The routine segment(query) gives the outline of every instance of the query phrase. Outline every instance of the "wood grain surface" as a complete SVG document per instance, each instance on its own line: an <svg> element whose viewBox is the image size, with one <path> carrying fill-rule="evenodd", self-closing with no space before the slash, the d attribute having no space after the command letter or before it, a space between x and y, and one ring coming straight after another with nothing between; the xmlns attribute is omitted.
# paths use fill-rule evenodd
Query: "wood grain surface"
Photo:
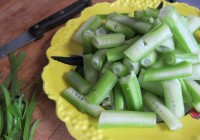
<svg viewBox="0 0 200 140"><path fill-rule="evenodd" d="M36 23L44 18L69 5L76 0L0 0L0 46L8 42L27 30L30 26ZM33 116L33 120L38 119L42 120L36 131L34 139L37 140L74 140L67 130L64 123L59 120L58 119L55 114L55 106L54 102L48 99L46 95L42 92L39 97L39 101ZM45 34L43 38L34 42L33 42L18 50L16 52L20 51L24 51L27 55L22 67L18 75L18 78L24 80L26 84L37 79L41 79L41 73L44 67L48 62L45 54L50 44L50 40L55 33L62 25L53 29ZM8 73L10 69L8 61L8 57L3 57L5 58L0 59L0 83ZM93 4L100 2L112 2L115 0L93 0Z"/></svg>

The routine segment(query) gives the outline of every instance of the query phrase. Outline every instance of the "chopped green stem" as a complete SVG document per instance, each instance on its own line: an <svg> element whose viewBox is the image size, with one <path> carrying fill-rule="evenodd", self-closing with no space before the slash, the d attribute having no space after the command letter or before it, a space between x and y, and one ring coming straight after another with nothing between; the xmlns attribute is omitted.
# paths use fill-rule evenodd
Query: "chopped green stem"
<svg viewBox="0 0 200 140"><path fill-rule="evenodd" d="M165 80L169 80L173 79L180 78L192 75L192 64L187 62L184 62L174 65L166 67L160 68L151 68L147 70L144 77L144 81L154 81Z"/></svg>
<svg viewBox="0 0 200 140"><path fill-rule="evenodd" d="M148 15L147 14L145 11L134 11L134 18L139 19L137 20L147 21L149 21L147 20L151 17Z"/></svg>
<svg viewBox="0 0 200 140"><path fill-rule="evenodd" d="M87 103L85 99L85 96L84 96L74 89L75 88L70 87L65 90L64 91L62 94L63 97L71 103L78 109L82 112L84 113L86 112L85 105Z"/></svg>
<svg viewBox="0 0 200 140"><path fill-rule="evenodd" d="M129 70L130 71L134 71L136 75L140 72L140 66L139 62L135 62L131 60L128 58L124 58L123 63Z"/></svg>
<svg viewBox="0 0 200 140"><path fill-rule="evenodd" d="M98 28L95 32L96 32L96 35L104 35L108 33L108 29L104 26L106 25L102 25L102 26Z"/></svg>
<svg viewBox="0 0 200 140"><path fill-rule="evenodd" d="M101 106L106 109L109 110L110 110L114 109L113 100L113 91L111 90L107 97L101 102Z"/></svg>
<svg viewBox="0 0 200 140"><path fill-rule="evenodd" d="M145 103L144 105L144 112L153 112L153 110L151 110ZM164 121L156 114L156 121L157 123L162 122Z"/></svg>
<svg viewBox="0 0 200 140"><path fill-rule="evenodd" d="M108 17L114 13L109 13L111 14L98 14L99 17L103 20L109 19L110 18ZM128 16L130 14L128 13L122 13L120 14Z"/></svg>
<svg viewBox="0 0 200 140"><path fill-rule="evenodd" d="M102 108L98 105L91 104L87 102L85 97L73 88L71 87L67 88L62 94L62 96L76 107L82 112L84 113L88 113L90 115L94 117L98 117L100 114L102 110Z"/></svg>
<svg viewBox="0 0 200 140"><path fill-rule="evenodd" d="M119 23L115 21L111 20L108 19L106 22L105 27L106 25L106 29L107 28L111 31L117 33L123 33L126 37L127 38L132 38L135 34L135 33L131 28Z"/></svg>
<svg viewBox="0 0 200 140"><path fill-rule="evenodd" d="M124 45L117 47L108 49L106 53L108 61L111 62L113 62L124 58L126 56L121 52L124 52L127 48L131 47L129 46L131 45L138 40L141 36L137 36L133 38L124 42Z"/></svg>
<svg viewBox="0 0 200 140"><path fill-rule="evenodd" d="M188 18L185 16L181 16L181 17L186 24L188 25Z"/></svg>
<svg viewBox="0 0 200 140"><path fill-rule="evenodd" d="M200 85L195 81L189 80L184 80L185 84L191 95L194 103L200 103L200 91L199 93L200 89Z"/></svg>
<svg viewBox="0 0 200 140"><path fill-rule="evenodd" d="M92 42L93 37L95 36L95 32L93 30L89 29L84 31L83 31L81 35L82 39L83 46L84 54L87 54L95 52L96 48L94 46Z"/></svg>
<svg viewBox="0 0 200 140"><path fill-rule="evenodd" d="M165 66L165 64L163 60L163 57L158 57L155 63L153 63L155 64L150 67L154 68L161 68Z"/></svg>
<svg viewBox="0 0 200 140"><path fill-rule="evenodd" d="M194 107L196 111L200 113L200 102L196 103L194 101L193 106Z"/></svg>
<svg viewBox="0 0 200 140"><path fill-rule="evenodd" d="M91 64L92 57L93 55L91 54L87 54L89 55L84 55L83 57L84 71L84 77L87 82L91 85L95 85L98 79L98 71L94 68L93 67Z"/></svg>
<svg viewBox="0 0 200 140"><path fill-rule="evenodd" d="M144 19L145 16L146 18L146 12L144 11L134 11L134 17L138 19Z"/></svg>
<svg viewBox="0 0 200 140"><path fill-rule="evenodd" d="M193 53L183 53L175 52L172 52L165 54L163 58L164 62L167 64L172 65L177 64L181 62L186 62L184 61L189 62L191 62L189 63L195 64L200 62L200 59L198 55Z"/></svg>
<svg viewBox="0 0 200 140"><path fill-rule="evenodd" d="M187 88L190 92L191 95L193 99L193 105L195 109L199 112L200 112L200 107L199 109L200 101L200 86L196 81L188 80L184 80L185 84Z"/></svg>
<svg viewBox="0 0 200 140"><path fill-rule="evenodd" d="M160 25L162 24L161 20L158 18L157 17L154 21L154 28L155 28Z"/></svg>
<svg viewBox="0 0 200 140"><path fill-rule="evenodd" d="M119 111L103 111L100 116L99 121L98 127L101 128L105 128L122 127L152 127L156 125L156 117L155 113L151 112L147 112L131 111L121 111L117 110Z"/></svg>
<svg viewBox="0 0 200 140"><path fill-rule="evenodd" d="M7 136L10 136L12 132L13 128L13 119L14 121L12 113L9 111L9 107L12 106L12 102L11 99L10 94L7 88L6 88L2 85L0 85L5 99L6 111L6 128Z"/></svg>
<svg viewBox="0 0 200 140"><path fill-rule="evenodd" d="M93 16L91 17L85 22L80 26L82 27L79 27L79 28L76 32L73 37L75 41L79 42L77 43L82 43L81 35L84 30L91 29L95 31L97 29L102 25L102 21L100 17L98 16Z"/></svg>
<svg viewBox="0 0 200 140"><path fill-rule="evenodd" d="M110 13L107 17L107 20L111 19L118 15L118 14L119 13L114 12ZM127 14L127 16L128 16L128 15Z"/></svg>
<svg viewBox="0 0 200 140"><path fill-rule="evenodd" d="M152 18L157 18L160 12L160 10L148 7L147 6L146 11L147 15L154 17Z"/></svg>
<svg viewBox="0 0 200 140"><path fill-rule="evenodd" d="M119 46L124 43L125 39L125 35L121 33L111 33L113 34L109 34L94 36L93 41L94 46L98 49L107 48L111 48Z"/></svg>
<svg viewBox="0 0 200 140"><path fill-rule="evenodd" d="M167 53L175 50L175 45L174 40L172 37L163 42L160 46L156 48L156 51L159 53Z"/></svg>
<svg viewBox="0 0 200 140"><path fill-rule="evenodd" d="M99 76L100 78L103 74L104 73L108 70L111 64L110 62L106 61L102 67L99 74Z"/></svg>
<svg viewBox="0 0 200 140"><path fill-rule="evenodd" d="M192 103L184 103L185 113L186 114L188 114L193 108L193 107Z"/></svg>
<svg viewBox="0 0 200 140"><path fill-rule="evenodd" d="M169 128L171 130L175 130L179 129L183 126L182 124L176 116L163 104L162 103L159 99L159 98L152 94L147 92L143 95L144 103L152 110L157 114L158 114L161 119L163 119L163 120Z"/></svg>
<svg viewBox="0 0 200 140"><path fill-rule="evenodd" d="M99 49L101 50L97 50L93 56L91 62L93 67L99 71L100 71L100 70L102 67L106 59L106 50L104 49Z"/></svg>
<svg viewBox="0 0 200 140"><path fill-rule="evenodd" d="M148 32L153 26L151 23L140 20L138 20L138 19L123 15L117 14L116 14L111 17L110 18L110 19L118 22L127 26L131 28L135 31L141 34L144 34Z"/></svg>
<svg viewBox="0 0 200 140"><path fill-rule="evenodd" d="M117 47L108 49L106 52L107 58L109 62L113 62L124 58L126 56L123 54L123 50L124 51L131 45L124 45Z"/></svg>
<svg viewBox="0 0 200 140"><path fill-rule="evenodd" d="M156 82L158 81L152 82L153 81L149 82L144 81L144 78L146 70L144 69L142 69L140 73L138 79L138 83L139 81L140 87L141 87L146 90L159 96L162 97L164 96L164 93L163 88L161 82Z"/></svg>
<svg viewBox="0 0 200 140"><path fill-rule="evenodd" d="M181 84L178 79L173 79L175 80L170 80L162 81L163 90L164 90L165 103L167 108L173 113L174 113L175 116L179 118L184 116L185 115L184 112L184 107L182 93Z"/></svg>
<svg viewBox="0 0 200 140"><path fill-rule="evenodd" d="M187 88L185 83L183 79L180 78L179 80L181 84L182 92L183 99L184 103L191 103L193 100L189 90Z"/></svg>
<svg viewBox="0 0 200 140"><path fill-rule="evenodd" d="M189 80L200 80L200 63L196 63L198 64L193 64L192 67L192 75L190 76L185 77L182 79Z"/></svg>
<svg viewBox="0 0 200 140"><path fill-rule="evenodd" d="M175 8L175 7L169 5L161 9L159 16L159 17L163 23L167 24L170 28L173 33L173 35L175 39L186 52L190 52L195 53L199 51L199 49L198 45L189 28L186 24L182 18L178 13Z"/></svg>
<svg viewBox="0 0 200 140"><path fill-rule="evenodd" d="M133 38L129 39L124 42L124 44L132 45L134 43L140 38L142 37L139 35L138 35Z"/></svg>
<svg viewBox="0 0 200 140"><path fill-rule="evenodd" d="M114 63L110 66L110 70L114 73L119 77L122 77L128 75L129 72L127 67L120 62L116 62Z"/></svg>
<svg viewBox="0 0 200 140"><path fill-rule="evenodd" d="M85 95L86 95L91 88L91 85L76 72L75 71L71 69L71 70L65 73L64 75L64 79L73 87L82 94Z"/></svg>
<svg viewBox="0 0 200 140"><path fill-rule="evenodd" d="M141 90L136 76L134 72L132 70L131 74L125 77L120 78L119 81L121 87L125 98L125 100L128 110L142 111L143 110L143 106L142 99Z"/></svg>
<svg viewBox="0 0 200 140"><path fill-rule="evenodd" d="M103 110L101 106L93 104L91 104L87 102L86 107L86 113L88 113L90 115L94 117L98 117L102 111Z"/></svg>
<svg viewBox="0 0 200 140"><path fill-rule="evenodd" d="M141 66L146 68L152 66L156 61L157 57L157 53L154 51L151 52L144 58L140 61Z"/></svg>
<svg viewBox="0 0 200 140"><path fill-rule="evenodd" d="M116 83L118 79L116 75L108 70L102 75L102 77L100 79L92 89L87 96L87 101L90 103L95 104L99 104L105 99Z"/></svg>
<svg viewBox="0 0 200 140"><path fill-rule="evenodd" d="M161 24L161 25L152 30L143 36L128 48L124 53L124 54L132 60L135 61L139 61L143 58L147 56L147 54L148 54L154 50L160 45L161 45L163 41L167 40L168 38L172 37L172 34L169 28L166 24Z"/></svg>
<svg viewBox="0 0 200 140"><path fill-rule="evenodd" d="M191 32L194 33L200 28L200 17L192 15L191 16L187 16L188 22L188 26Z"/></svg>
<svg viewBox="0 0 200 140"><path fill-rule="evenodd" d="M113 94L114 104L114 109L117 110L124 110L125 108L125 102L124 101L123 92L119 84L116 84L114 88Z"/></svg>

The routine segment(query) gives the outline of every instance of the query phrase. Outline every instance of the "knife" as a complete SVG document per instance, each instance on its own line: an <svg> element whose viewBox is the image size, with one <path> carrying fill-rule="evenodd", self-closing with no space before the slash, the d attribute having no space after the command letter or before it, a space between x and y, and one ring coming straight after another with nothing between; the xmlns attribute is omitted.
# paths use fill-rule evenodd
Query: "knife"
<svg viewBox="0 0 200 140"><path fill-rule="evenodd" d="M59 62L70 65L77 66L82 66L83 68L83 57L78 55L74 55L69 57L57 56L51 56L51 58Z"/></svg>
<svg viewBox="0 0 200 140"><path fill-rule="evenodd" d="M72 18L82 11L85 8L91 5L91 0L78 0L78 1L63 9L37 23L29 28L28 31L22 34L13 40L0 47L0 58L4 57L5 56L23 46L24 46L29 43L38 39L42 38L44 33L53 28L63 23Z"/></svg>
<svg viewBox="0 0 200 140"><path fill-rule="evenodd" d="M76 66L75 71L81 75L83 77L84 77L84 73L83 62L83 57L79 55L73 55L69 57L57 56L51 56L51 58L55 60L64 64L75 66Z"/></svg>

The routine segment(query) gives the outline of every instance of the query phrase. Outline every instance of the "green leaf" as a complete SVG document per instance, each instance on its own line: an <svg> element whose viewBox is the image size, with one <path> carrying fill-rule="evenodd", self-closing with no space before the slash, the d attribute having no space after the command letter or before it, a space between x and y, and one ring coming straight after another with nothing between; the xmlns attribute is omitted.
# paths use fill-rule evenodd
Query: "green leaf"
<svg viewBox="0 0 200 140"><path fill-rule="evenodd" d="M25 120L26 114L28 109L29 103L27 98L25 101L25 107L22 117L23 120Z"/></svg>
<svg viewBox="0 0 200 140"><path fill-rule="evenodd" d="M32 126L30 133L29 140L33 140L34 135L35 131L35 130L39 124L40 122L40 120L36 120Z"/></svg>
<svg viewBox="0 0 200 140"><path fill-rule="evenodd" d="M11 74L12 72L12 71L16 73L17 73L21 66L23 62L25 57L26 57L26 54L23 52L19 52L15 57L14 54L10 54L9 56L9 60L11 68Z"/></svg>
<svg viewBox="0 0 200 140"><path fill-rule="evenodd" d="M13 129L13 118L12 113L8 111L9 107L12 106L11 97L10 99L10 94L7 88L2 85L0 85L1 88L3 92L5 100L6 108L6 116L7 120L6 121L7 125L6 129L7 127L7 133L9 137Z"/></svg>
<svg viewBox="0 0 200 140"><path fill-rule="evenodd" d="M6 78L2 83L3 86L4 84L4 87L8 88L10 84L11 80L11 74L9 73L6 77ZM4 98L3 94L1 94L2 92L1 88L0 91L0 101L1 103Z"/></svg>
<svg viewBox="0 0 200 140"><path fill-rule="evenodd" d="M11 77L11 88L10 93L11 91L12 96L15 96L20 88L21 88L22 84L22 82L17 80L17 74L24 60L25 56L26 56L24 52L20 52L20 53L17 54L19 55L14 56L14 54L10 54L9 56L9 60L11 68L11 73L10 71Z"/></svg>
<svg viewBox="0 0 200 140"><path fill-rule="evenodd" d="M18 98L17 102L18 106L20 109L20 115L22 119L23 112L25 107L25 105L23 101L24 94L23 94Z"/></svg>
<svg viewBox="0 0 200 140"><path fill-rule="evenodd" d="M14 116L16 119L18 117L17 114L14 109L12 105L11 105L7 107L7 112L8 112Z"/></svg>
<svg viewBox="0 0 200 140"><path fill-rule="evenodd" d="M14 125L17 129L22 130L22 122L21 118L17 117L19 118L14 118Z"/></svg>
<svg viewBox="0 0 200 140"><path fill-rule="evenodd" d="M11 80L11 74L9 73L6 77L2 84L7 88L9 87Z"/></svg>
<svg viewBox="0 0 200 140"><path fill-rule="evenodd" d="M25 90L25 93L26 95L30 93L31 89L31 87L33 87L36 83L37 85L36 81L34 81L29 84L28 85ZM27 98L25 100L25 106L22 118L23 118L23 121L25 119L27 111L29 104L29 102Z"/></svg>
<svg viewBox="0 0 200 140"><path fill-rule="evenodd" d="M16 127L15 127L12 132L10 137L11 137L12 140L21 140L21 139L22 135L21 137L22 131L21 130Z"/></svg>
<svg viewBox="0 0 200 140"><path fill-rule="evenodd" d="M6 78L0 86L0 103L2 102L4 104L0 104L0 136L0 140L26 140L33 139L34 133L36 128L39 123L38 119L33 125L30 133L30 124L33 112L36 106L37 102L37 98L41 90L41 85L39 86L35 89L32 97L30 103L27 97L25 103L23 102L24 96L22 93L20 93L24 82L22 80L18 80L17 75L18 71L19 71L25 57L25 52L21 52L17 54L19 55L10 54L9 57L9 61L11 69L10 73L8 74ZM30 87L31 87L37 83L35 81L28 85L26 89L26 94L30 94ZM6 120L5 123L5 127L3 121Z"/></svg>
<svg viewBox="0 0 200 140"><path fill-rule="evenodd" d="M25 124L24 128L23 137L24 140L28 140L29 138L30 123L32 115L37 104L37 98L42 89L42 87L40 84L34 91L34 92L29 105L28 106L27 112L26 113Z"/></svg>
<svg viewBox="0 0 200 140"><path fill-rule="evenodd" d="M18 106L18 102L17 99L16 99L13 104L13 105L8 107L8 112L10 112L14 117L14 127L16 127L21 130L22 130L22 112L20 106Z"/></svg>
<svg viewBox="0 0 200 140"><path fill-rule="evenodd" d="M4 114L3 109L0 103L0 137L1 137L4 127Z"/></svg>
<svg viewBox="0 0 200 140"><path fill-rule="evenodd" d="M12 140L12 138L8 136L4 135L5 140Z"/></svg>
<svg viewBox="0 0 200 140"><path fill-rule="evenodd" d="M23 85L24 81L20 80L16 80L16 82L13 86L10 92L12 93L12 99L14 99L16 95L18 95Z"/></svg>

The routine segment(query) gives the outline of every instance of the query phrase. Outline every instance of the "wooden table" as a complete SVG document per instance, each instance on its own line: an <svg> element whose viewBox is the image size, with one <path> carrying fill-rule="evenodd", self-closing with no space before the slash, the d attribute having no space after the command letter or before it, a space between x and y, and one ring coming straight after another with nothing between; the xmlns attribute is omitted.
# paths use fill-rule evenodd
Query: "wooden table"
<svg viewBox="0 0 200 140"><path fill-rule="evenodd" d="M0 0L0 46L16 37L27 30L30 26L36 23L46 17L76 1L74 0ZM54 102L48 99L46 95L43 92L39 97L38 104L35 111L33 116L33 120L36 119L40 119L41 122L36 131L35 140L73 140L73 139L66 129L65 124L58 119L55 114L55 106ZM45 54L50 44L50 40L55 33L62 26L55 28L44 35L45 36L41 39L31 43L15 52L22 51L26 52L27 56L19 73L18 78L24 80L26 84L36 79L40 79L43 68L48 62ZM5 58L0 59L0 83L8 73L10 69L8 62L8 57L3 57ZM115 0L93 0L93 3L102 2L111 2Z"/></svg>

